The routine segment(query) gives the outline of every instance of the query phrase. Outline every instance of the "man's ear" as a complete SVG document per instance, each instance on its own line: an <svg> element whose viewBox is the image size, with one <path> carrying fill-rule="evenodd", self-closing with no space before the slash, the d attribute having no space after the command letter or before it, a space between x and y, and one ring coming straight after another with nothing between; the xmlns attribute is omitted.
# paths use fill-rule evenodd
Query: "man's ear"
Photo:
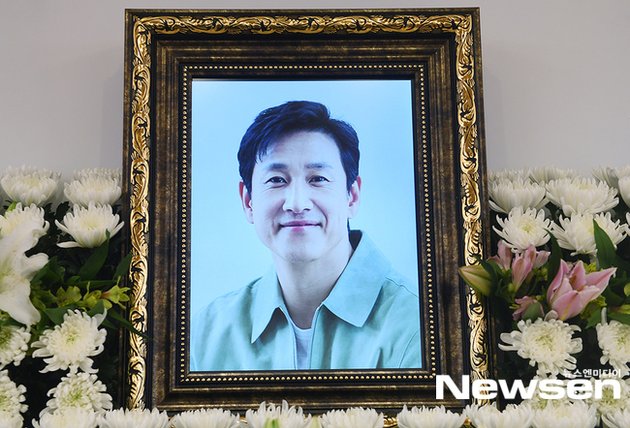
<svg viewBox="0 0 630 428"><path fill-rule="evenodd" d="M361 183L361 179L358 175L356 179L352 185L348 193L349 199L349 218L353 218L358 211L360 200Z"/></svg>
<svg viewBox="0 0 630 428"><path fill-rule="evenodd" d="M246 218L248 222L253 224L253 216L252 203L250 194L245 185L243 181L239 181L239 192L241 199L242 205Z"/></svg>

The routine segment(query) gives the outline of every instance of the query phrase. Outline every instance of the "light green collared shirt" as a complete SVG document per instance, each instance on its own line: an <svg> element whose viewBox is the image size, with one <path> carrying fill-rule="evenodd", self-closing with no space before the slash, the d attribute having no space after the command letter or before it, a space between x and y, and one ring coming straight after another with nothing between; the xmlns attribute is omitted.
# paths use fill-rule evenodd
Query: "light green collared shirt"
<svg viewBox="0 0 630 428"><path fill-rule="evenodd" d="M349 262L329 295L316 310L312 324L313 332L309 369L421 368L419 301L416 292L410 290L404 279L391 268L390 264L364 233L351 231L351 240L355 249ZM243 288L216 299L194 318L191 328L191 350L190 371L287 370L296 369L295 338L275 271L272 271Z"/></svg>

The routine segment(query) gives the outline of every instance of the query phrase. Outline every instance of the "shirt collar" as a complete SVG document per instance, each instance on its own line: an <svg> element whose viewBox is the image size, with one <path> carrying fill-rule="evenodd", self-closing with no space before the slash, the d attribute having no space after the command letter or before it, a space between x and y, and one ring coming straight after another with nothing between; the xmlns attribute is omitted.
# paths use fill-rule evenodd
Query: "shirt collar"
<svg viewBox="0 0 630 428"><path fill-rule="evenodd" d="M288 313L277 278L276 271L272 269L259 279L254 289L254 293L252 297L252 305L250 309L251 313L252 324L251 343L254 343L266 329L272 318L276 309L280 309L288 319Z"/></svg>
<svg viewBox="0 0 630 428"><path fill-rule="evenodd" d="M390 264L365 233L358 231L350 231L350 239L355 249L348 263L331 292L322 304L339 318L357 327L363 326L371 312L375 304L387 273L390 269ZM254 292L251 309L252 328L251 343L255 342L269 325L276 309L280 309L288 321L288 311L284 302L275 271L272 269L259 279Z"/></svg>
<svg viewBox="0 0 630 428"><path fill-rule="evenodd" d="M358 241L355 249L350 260L332 291L322 304L339 318L357 327L361 327L367 320L376 302L386 276L390 269L390 264L365 233L358 231L351 231L351 242Z"/></svg>

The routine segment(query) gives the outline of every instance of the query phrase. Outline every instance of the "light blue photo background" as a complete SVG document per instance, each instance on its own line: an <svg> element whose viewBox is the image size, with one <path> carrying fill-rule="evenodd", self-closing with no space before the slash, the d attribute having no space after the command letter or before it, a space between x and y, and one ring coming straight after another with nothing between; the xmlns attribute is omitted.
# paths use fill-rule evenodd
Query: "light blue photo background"
<svg viewBox="0 0 630 428"><path fill-rule="evenodd" d="M412 92L411 80L369 80L257 81L194 79L192 85L192 152L191 273L191 311L193 315L218 296L242 287L264 274L272 265L270 253L259 240L252 225L245 220L238 191L239 179L237 153L244 132L262 110L293 100L308 100L322 103L328 107L333 118L344 120L354 127L359 137L360 159L359 173L362 179L361 200L358 215L349 221L351 228L365 231L401 274L405 275L417 289L418 275L413 148Z"/></svg>

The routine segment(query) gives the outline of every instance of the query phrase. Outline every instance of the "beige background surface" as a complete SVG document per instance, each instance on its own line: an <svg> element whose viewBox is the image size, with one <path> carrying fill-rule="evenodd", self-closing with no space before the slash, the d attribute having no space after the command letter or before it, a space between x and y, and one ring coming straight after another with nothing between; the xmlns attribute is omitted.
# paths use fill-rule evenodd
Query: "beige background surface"
<svg viewBox="0 0 630 428"><path fill-rule="evenodd" d="M0 50L0 171L7 166L27 164L59 170L67 175L77 167L119 167L122 163L122 137L124 8L196 8L217 9L240 8L362 8L481 7L484 91L488 163L491 169L552 165L587 171L598 165L622 166L630 163L630 2L626 0L530 0L526 2L511 0L444 1L326 0L317 2L300 0L142 1L60 0L1 1Z"/></svg>

